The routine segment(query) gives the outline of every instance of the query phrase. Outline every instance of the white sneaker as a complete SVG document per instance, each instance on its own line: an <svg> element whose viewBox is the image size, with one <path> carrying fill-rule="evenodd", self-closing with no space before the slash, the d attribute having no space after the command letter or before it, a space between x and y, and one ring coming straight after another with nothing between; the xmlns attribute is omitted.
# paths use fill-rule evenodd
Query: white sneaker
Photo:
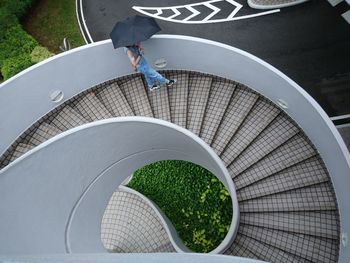
<svg viewBox="0 0 350 263"><path fill-rule="evenodd" d="M174 85L177 81L176 79L170 79L168 83L166 83L167 87L170 87Z"/></svg>
<svg viewBox="0 0 350 263"><path fill-rule="evenodd" d="M160 88L160 86L155 84L153 86L149 88L150 91L154 91Z"/></svg>

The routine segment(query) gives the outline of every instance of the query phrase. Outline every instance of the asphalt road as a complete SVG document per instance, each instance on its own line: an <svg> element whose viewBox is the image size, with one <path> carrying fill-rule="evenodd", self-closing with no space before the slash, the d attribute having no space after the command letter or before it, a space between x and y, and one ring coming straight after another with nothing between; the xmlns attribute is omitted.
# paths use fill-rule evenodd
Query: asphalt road
<svg viewBox="0 0 350 263"><path fill-rule="evenodd" d="M283 9L278 13L246 19L218 23L200 24L182 24L161 20L157 20L162 29L161 34L174 34L194 36L217 41L239 48L255 55L276 67L295 81L314 97L331 117L341 115L350 114L350 25L339 15L349 9L348 5L344 2L334 8L325 0L312 0L303 4ZM199 0L110 0L83 0L83 9L87 26L94 41L103 40L109 38L109 34L115 23L128 17L139 13L131 8L134 6L155 7L165 7L203 2ZM262 11L249 8L245 0L235 0L244 6L235 16L240 16L254 14ZM231 13L230 6L223 1L215 6L221 9L216 18L225 18ZM210 12L201 6L196 9L202 13L198 16L203 18Z"/></svg>

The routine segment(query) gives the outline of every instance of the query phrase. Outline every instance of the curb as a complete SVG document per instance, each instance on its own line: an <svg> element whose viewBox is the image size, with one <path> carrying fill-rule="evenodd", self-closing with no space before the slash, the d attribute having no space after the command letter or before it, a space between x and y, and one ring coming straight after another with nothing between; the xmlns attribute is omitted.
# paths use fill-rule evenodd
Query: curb
<svg viewBox="0 0 350 263"><path fill-rule="evenodd" d="M76 0L76 13L77 19L81 33L83 37L86 44L89 44L94 42L88 29L85 20L82 5L82 0Z"/></svg>

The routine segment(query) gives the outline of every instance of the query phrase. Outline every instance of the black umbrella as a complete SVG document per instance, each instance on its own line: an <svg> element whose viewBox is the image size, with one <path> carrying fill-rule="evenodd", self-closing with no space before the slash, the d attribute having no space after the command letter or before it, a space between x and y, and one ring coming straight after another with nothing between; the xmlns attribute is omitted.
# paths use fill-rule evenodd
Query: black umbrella
<svg viewBox="0 0 350 263"><path fill-rule="evenodd" d="M146 40L156 33L161 30L161 29L153 17L146 17L135 15L124 20L116 23L111 33L110 32L110 37L112 40L114 48L132 45L138 42Z"/></svg>

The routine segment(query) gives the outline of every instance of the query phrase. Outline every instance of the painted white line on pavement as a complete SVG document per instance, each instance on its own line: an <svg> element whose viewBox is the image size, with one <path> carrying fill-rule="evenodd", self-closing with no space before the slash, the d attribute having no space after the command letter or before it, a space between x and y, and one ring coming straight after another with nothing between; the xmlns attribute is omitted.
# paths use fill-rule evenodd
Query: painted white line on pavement
<svg viewBox="0 0 350 263"><path fill-rule="evenodd" d="M235 17L235 16L243 6L233 0L211 0L192 4L173 6L167 7L151 7L133 6L132 8L138 12L151 17L162 20L170 22L188 24L202 24L213 23L226 22L245 19L266 15L275 13L280 11L279 9L271 10L257 13L249 15L239 16ZM210 19L223 10L213 5L213 3L217 3L219 2L226 2L232 5L233 10L228 17L220 19ZM205 19L199 20L191 20L201 13L195 8L199 6L205 6L213 11L204 18ZM180 9L186 9L192 13L186 17L182 19L175 19L181 14ZM164 13L163 10L172 10L174 14L167 17L159 16ZM156 11L156 13L153 12Z"/></svg>

